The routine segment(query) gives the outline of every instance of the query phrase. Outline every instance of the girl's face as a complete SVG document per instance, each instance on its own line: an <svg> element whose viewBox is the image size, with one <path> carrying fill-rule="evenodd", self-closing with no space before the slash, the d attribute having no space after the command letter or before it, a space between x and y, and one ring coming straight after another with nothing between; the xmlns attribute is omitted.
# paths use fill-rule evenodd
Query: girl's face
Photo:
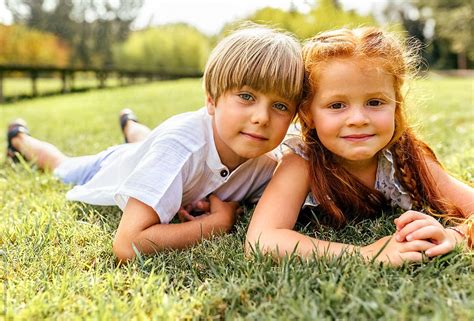
<svg viewBox="0 0 474 321"><path fill-rule="evenodd" d="M318 88L310 107L312 122L323 145L330 151L340 157L342 163L349 166L371 164L375 163L377 153L389 143L394 133L395 127L395 94L393 77L377 67L373 62L355 58L340 58L330 60L322 65L318 72L317 84Z"/></svg>

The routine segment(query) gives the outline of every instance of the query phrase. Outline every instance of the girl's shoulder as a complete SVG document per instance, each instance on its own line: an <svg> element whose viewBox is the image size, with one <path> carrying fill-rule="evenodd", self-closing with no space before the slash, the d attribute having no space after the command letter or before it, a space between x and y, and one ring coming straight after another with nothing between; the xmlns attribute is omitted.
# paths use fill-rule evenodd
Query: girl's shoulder
<svg viewBox="0 0 474 321"><path fill-rule="evenodd" d="M284 154L289 151L301 157L305 160L309 160L305 152L305 144L302 138L299 128L295 125L290 127L285 137L282 142L273 152L273 153L277 160L281 160Z"/></svg>

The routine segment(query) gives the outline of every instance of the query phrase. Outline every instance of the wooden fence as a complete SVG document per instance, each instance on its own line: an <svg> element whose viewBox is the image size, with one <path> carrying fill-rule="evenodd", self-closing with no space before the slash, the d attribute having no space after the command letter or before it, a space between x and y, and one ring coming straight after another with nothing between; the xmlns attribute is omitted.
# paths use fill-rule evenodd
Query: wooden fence
<svg viewBox="0 0 474 321"><path fill-rule="evenodd" d="M61 82L61 87L59 91L51 92L47 94L56 94L72 92L85 89L74 87L74 82L75 76L79 73L90 73L94 74L98 84L94 87L87 87L86 89L96 88L100 89L105 88L107 79L114 75L118 80L120 86L135 84L138 79L142 79L149 82L157 80L175 79L188 77L193 78L202 76L202 73L194 70L177 70L169 71L165 70L159 71L131 70L108 68L61 68L50 66L7 65L0 65L0 103L16 97L5 97L4 92L4 79L13 75L17 77L27 78L31 79L31 89L30 94L22 95L23 98L27 98L36 97L40 95L38 91L38 79L43 77L54 78L59 78Z"/></svg>

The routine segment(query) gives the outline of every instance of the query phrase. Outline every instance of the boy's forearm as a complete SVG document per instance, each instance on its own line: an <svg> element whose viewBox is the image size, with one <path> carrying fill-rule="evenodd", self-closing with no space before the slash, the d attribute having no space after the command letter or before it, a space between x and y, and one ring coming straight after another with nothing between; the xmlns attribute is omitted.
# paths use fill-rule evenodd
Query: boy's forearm
<svg viewBox="0 0 474 321"><path fill-rule="evenodd" d="M223 226L214 222L211 216L202 219L175 224L156 224L149 227L136 236L130 241L120 242L125 249L129 254L129 258L133 258L135 254L132 246L132 242L139 252L143 254L153 254L159 251L167 249L182 249L193 245L204 239L211 237L211 235L221 235L228 231L228 226Z"/></svg>

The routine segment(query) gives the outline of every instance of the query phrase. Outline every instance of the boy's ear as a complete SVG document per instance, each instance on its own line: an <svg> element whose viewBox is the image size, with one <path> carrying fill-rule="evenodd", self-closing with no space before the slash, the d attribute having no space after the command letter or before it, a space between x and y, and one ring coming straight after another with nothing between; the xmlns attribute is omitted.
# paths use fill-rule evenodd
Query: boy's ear
<svg viewBox="0 0 474 321"><path fill-rule="evenodd" d="M207 93L206 100L206 104L207 110L209 115L213 116L215 113L215 108L216 108L214 99L208 94Z"/></svg>

